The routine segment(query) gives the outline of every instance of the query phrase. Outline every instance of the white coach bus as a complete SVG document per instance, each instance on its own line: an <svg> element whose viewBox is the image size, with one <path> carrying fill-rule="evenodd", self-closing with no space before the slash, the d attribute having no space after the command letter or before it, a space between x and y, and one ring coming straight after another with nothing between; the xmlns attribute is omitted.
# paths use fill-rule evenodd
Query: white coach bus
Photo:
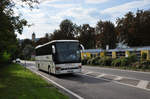
<svg viewBox="0 0 150 99"><path fill-rule="evenodd" d="M43 70L49 72L49 73L58 74L72 73L81 72L81 53L80 51L83 47L80 45L78 40L56 40L49 42L45 44L37 46L35 49L36 53L36 58L35 56L36 61L36 65L39 70Z"/></svg>

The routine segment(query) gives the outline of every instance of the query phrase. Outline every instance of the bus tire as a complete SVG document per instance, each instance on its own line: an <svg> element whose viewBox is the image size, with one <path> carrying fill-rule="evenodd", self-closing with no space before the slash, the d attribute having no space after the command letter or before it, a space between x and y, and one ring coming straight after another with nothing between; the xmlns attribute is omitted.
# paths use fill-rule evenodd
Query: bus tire
<svg viewBox="0 0 150 99"><path fill-rule="evenodd" d="M40 67L38 63L38 69L40 72Z"/></svg>
<svg viewBox="0 0 150 99"><path fill-rule="evenodd" d="M49 66L48 64L48 70L49 76L51 73L50 64Z"/></svg>

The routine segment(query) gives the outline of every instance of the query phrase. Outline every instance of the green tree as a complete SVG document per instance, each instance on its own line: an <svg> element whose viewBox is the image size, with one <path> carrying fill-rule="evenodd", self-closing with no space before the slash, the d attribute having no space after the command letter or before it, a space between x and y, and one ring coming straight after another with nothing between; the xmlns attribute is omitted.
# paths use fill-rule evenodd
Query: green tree
<svg viewBox="0 0 150 99"><path fill-rule="evenodd" d="M96 26L96 32L95 30L96 34L96 43L97 41L96 46L100 48L106 49L106 45L109 45L109 48L114 49L112 48L116 48L117 38L117 37L114 24L112 22L108 21L99 21Z"/></svg>
<svg viewBox="0 0 150 99"><path fill-rule="evenodd" d="M33 44L32 40L28 39L24 39L21 43L21 49L25 49L23 48L27 45L32 45Z"/></svg>
<svg viewBox="0 0 150 99"><path fill-rule="evenodd" d="M28 39L26 39L18 41L20 42L20 46L17 48L19 49L18 53L18 57L22 58L20 59L25 59L25 57L23 51L27 45L29 45L33 47L34 49L35 45L35 44L32 40ZM33 52L32 51L32 53L33 53Z"/></svg>
<svg viewBox="0 0 150 99"><path fill-rule="evenodd" d="M29 44L30 45L26 45L23 50L23 53L24 59L30 59L32 54L33 54L34 50L33 46Z"/></svg>
<svg viewBox="0 0 150 99"><path fill-rule="evenodd" d="M83 45L86 49L90 49L95 48L95 31L93 27L92 27L88 24L83 24L82 27L81 25L79 29L78 27L79 31L78 29L79 35L79 37L78 38L81 43L82 45L83 43Z"/></svg>
<svg viewBox="0 0 150 99"><path fill-rule="evenodd" d="M35 44L35 46L41 45L46 43L50 41L49 38L43 37L45 38L40 38Z"/></svg>
<svg viewBox="0 0 150 99"><path fill-rule="evenodd" d="M75 39L75 26L77 26L70 21L71 20L66 19L62 21L59 26L60 26L60 29L54 31L54 32L51 36L50 38L53 40L67 39Z"/></svg>
<svg viewBox="0 0 150 99"><path fill-rule="evenodd" d="M53 40L58 40L65 39L65 38L61 36L63 35L60 30L56 30L52 33L54 34L51 34L50 38Z"/></svg>
<svg viewBox="0 0 150 99"><path fill-rule="evenodd" d="M133 46L146 46L150 45L150 27L149 29L150 25L150 10L142 11L144 10L138 10L135 15L131 12L129 12L122 18L118 18L117 21L117 25L116 29L118 34L119 41L125 43L123 44L127 44L127 45L132 47Z"/></svg>
<svg viewBox="0 0 150 99"><path fill-rule="evenodd" d="M11 58L12 59L16 57L18 45L19 44L16 38L16 36L15 32L17 32L21 34L23 30L23 27L26 26L27 26L27 21L25 19L21 19L20 16L15 16L13 8L17 6L16 5L13 1L14 0L1 0L0 3L0 57L6 53L10 54ZM38 2L35 0L20 0L30 6L31 8L34 6L30 5L35 2L36 3Z"/></svg>

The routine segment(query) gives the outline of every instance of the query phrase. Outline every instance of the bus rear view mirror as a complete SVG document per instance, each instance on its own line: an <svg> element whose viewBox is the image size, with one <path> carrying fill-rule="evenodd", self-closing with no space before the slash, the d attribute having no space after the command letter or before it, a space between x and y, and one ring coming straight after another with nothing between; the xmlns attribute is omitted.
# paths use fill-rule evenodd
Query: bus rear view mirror
<svg viewBox="0 0 150 99"><path fill-rule="evenodd" d="M56 52L55 46L53 44L52 46L52 53L55 54Z"/></svg>
<svg viewBox="0 0 150 99"><path fill-rule="evenodd" d="M84 50L84 47L81 43L80 46L81 50Z"/></svg>

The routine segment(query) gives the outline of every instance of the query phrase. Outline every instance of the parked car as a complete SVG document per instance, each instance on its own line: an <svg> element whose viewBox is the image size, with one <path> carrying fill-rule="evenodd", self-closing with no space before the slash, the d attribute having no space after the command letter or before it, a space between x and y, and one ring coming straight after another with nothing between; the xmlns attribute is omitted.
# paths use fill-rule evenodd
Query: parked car
<svg viewBox="0 0 150 99"><path fill-rule="evenodd" d="M20 63L21 61L18 57L15 61L16 63Z"/></svg>

